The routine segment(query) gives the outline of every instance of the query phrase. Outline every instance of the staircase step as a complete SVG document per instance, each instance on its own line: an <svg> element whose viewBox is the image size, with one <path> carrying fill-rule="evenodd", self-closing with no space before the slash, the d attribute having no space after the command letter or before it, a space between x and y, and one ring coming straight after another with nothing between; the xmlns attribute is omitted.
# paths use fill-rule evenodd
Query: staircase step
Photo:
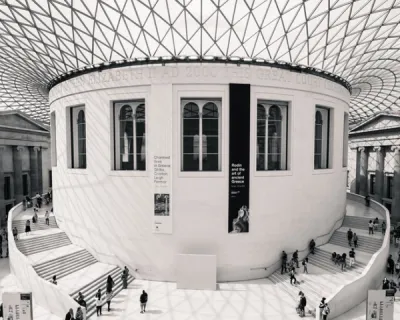
<svg viewBox="0 0 400 320"><path fill-rule="evenodd" d="M57 279L60 279L68 275L87 267L91 265L96 263L98 261L94 258L91 258L80 262L74 265L69 266L68 268L64 268L59 270L55 270L55 272L50 272L45 275L40 275L46 280L51 280L53 276L53 275L57 275Z"/></svg>
<svg viewBox="0 0 400 320"><path fill-rule="evenodd" d="M72 256L75 256L82 253L87 252L85 249L81 249L81 250L70 253L70 254L55 258L51 260L46 261L35 265L34 268L37 271L42 269L49 265L51 265L55 262L61 259L67 259Z"/></svg>
<svg viewBox="0 0 400 320"><path fill-rule="evenodd" d="M54 273L55 270L57 274L63 270L65 270L76 265L89 260L95 260L94 257L89 254L90 255L83 256L78 258L77 260L65 262L61 260L59 260L53 265L47 267L46 269L38 270L35 269L37 273L44 277L49 273Z"/></svg>

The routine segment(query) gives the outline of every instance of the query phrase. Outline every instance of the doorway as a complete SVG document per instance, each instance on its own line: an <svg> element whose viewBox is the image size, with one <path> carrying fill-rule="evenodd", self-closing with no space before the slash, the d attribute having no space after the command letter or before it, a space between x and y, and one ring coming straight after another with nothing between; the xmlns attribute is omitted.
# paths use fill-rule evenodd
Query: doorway
<svg viewBox="0 0 400 320"><path fill-rule="evenodd" d="M388 210L390 214L391 212L392 204L390 203L384 203L384 205Z"/></svg>

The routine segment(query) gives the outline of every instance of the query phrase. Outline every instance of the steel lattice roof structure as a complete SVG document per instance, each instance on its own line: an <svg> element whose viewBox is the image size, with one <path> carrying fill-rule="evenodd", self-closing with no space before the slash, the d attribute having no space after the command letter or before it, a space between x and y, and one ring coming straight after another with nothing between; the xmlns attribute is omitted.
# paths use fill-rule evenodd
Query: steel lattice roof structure
<svg viewBox="0 0 400 320"><path fill-rule="evenodd" d="M0 109L19 109L37 120L48 122L48 88L53 79L69 72L112 61L121 61L148 57L234 57L280 61L307 66L332 73L347 80L352 87L350 122L356 123L382 111L391 112L399 110L400 84L397 79L400 69L400 0L0 0Z"/></svg>

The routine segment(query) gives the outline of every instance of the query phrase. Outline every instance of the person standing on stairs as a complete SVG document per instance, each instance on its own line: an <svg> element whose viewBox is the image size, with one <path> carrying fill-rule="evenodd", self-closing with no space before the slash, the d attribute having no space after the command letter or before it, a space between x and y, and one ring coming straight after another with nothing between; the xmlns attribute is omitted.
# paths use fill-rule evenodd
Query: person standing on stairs
<svg viewBox="0 0 400 320"><path fill-rule="evenodd" d="M356 233L353 233L353 239L354 247L357 248L358 246L358 237Z"/></svg>
<svg viewBox="0 0 400 320"><path fill-rule="evenodd" d="M300 299L300 317L305 317L305 308L307 303L306 298L303 292Z"/></svg>
<svg viewBox="0 0 400 320"><path fill-rule="evenodd" d="M351 244L353 237L353 233L351 229L352 228L350 228L347 233L348 243L349 241L349 244L350 248L352 244Z"/></svg>
<svg viewBox="0 0 400 320"><path fill-rule="evenodd" d="M140 298L141 312L139 313L145 313L146 311L146 306L148 299L148 294L144 291L146 290L143 290L141 296L140 294Z"/></svg>
<svg viewBox="0 0 400 320"><path fill-rule="evenodd" d="M57 282L56 275L54 275L51 281L51 283L55 284L56 286L57 284Z"/></svg>
<svg viewBox="0 0 400 320"><path fill-rule="evenodd" d="M25 231L26 235L29 235L30 231L31 233L30 220L27 220L26 223L25 227Z"/></svg>
<svg viewBox="0 0 400 320"><path fill-rule="evenodd" d="M379 218L378 220L377 216L373 222L373 224L374 230L377 230L379 225Z"/></svg>
<svg viewBox="0 0 400 320"><path fill-rule="evenodd" d="M99 297L96 293L96 310L97 316L102 315L102 303L101 296Z"/></svg>
<svg viewBox="0 0 400 320"><path fill-rule="evenodd" d="M125 266L123 271L121 277L123 284L123 289L127 289L128 284L129 270L126 266Z"/></svg>
<svg viewBox="0 0 400 320"><path fill-rule="evenodd" d="M382 234L385 235L386 231L386 222L387 221L383 220L382 225Z"/></svg>
<svg viewBox="0 0 400 320"><path fill-rule="evenodd" d="M323 297L319 305L319 319L322 319L322 314L326 304L325 302L326 298L324 297Z"/></svg>
<svg viewBox="0 0 400 320"><path fill-rule="evenodd" d="M315 247L316 245L314 240L313 238L310 242L309 246L310 252L310 253L315 254Z"/></svg>
<svg viewBox="0 0 400 320"><path fill-rule="evenodd" d="M328 303L326 303L324 308L322 312L323 320L327 320L329 318L327 318L330 312L330 307L329 309Z"/></svg>
<svg viewBox="0 0 400 320"><path fill-rule="evenodd" d="M283 272L287 273L287 255L285 251L282 251L282 258L281 256L282 263L281 270L281 274L283 274Z"/></svg>
<svg viewBox="0 0 400 320"><path fill-rule="evenodd" d="M13 229L13 232L14 240L18 240L18 230L15 226Z"/></svg>
<svg viewBox="0 0 400 320"><path fill-rule="evenodd" d="M106 292L106 300L108 308L108 311L110 311L110 305L112 297L112 290L115 284L110 274L107 279Z"/></svg>
<svg viewBox="0 0 400 320"><path fill-rule="evenodd" d="M48 210L46 210L45 217L45 221L46 225L50 226L49 225L49 214Z"/></svg>
<svg viewBox="0 0 400 320"><path fill-rule="evenodd" d="M353 265L354 265L355 261L355 252L353 247L349 253L349 265L351 269Z"/></svg>
<svg viewBox="0 0 400 320"><path fill-rule="evenodd" d="M289 274L290 274L290 284L293 285L293 280L294 282L295 286L297 282L297 280L295 276L295 269L296 268L292 267Z"/></svg>
<svg viewBox="0 0 400 320"><path fill-rule="evenodd" d="M74 316L73 309L71 308L66 315L65 320L74 320Z"/></svg>
<svg viewBox="0 0 400 320"><path fill-rule="evenodd" d="M374 226L372 220L370 220L369 223L368 228L369 226L369 234L374 234Z"/></svg>
<svg viewBox="0 0 400 320"><path fill-rule="evenodd" d="M389 274L393 275L394 273L394 266L395 264L393 258L392 260L392 255L390 254L387 260L387 269Z"/></svg>
<svg viewBox="0 0 400 320"><path fill-rule="evenodd" d="M95 296L96 299L100 299L100 301L102 296L101 289L98 289L98 290Z"/></svg>
<svg viewBox="0 0 400 320"><path fill-rule="evenodd" d="M81 306L80 305L77 309L76 313L75 320L84 320L83 314Z"/></svg>
<svg viewBox="0 0 400 320"><path fill-rule="evenodd" d="M296 267L299 268L298 254L298 250L296 250L293 254L292 258L295 263L296 263Z"/></svg>
<svg viewBox="0 0 400 320"><path fill-rule="evenodd" d="M342 256L341 267L341 269L343 272L346 267L346 257L347 259L346 253L343 253Z"/></svg>
<svg viewBox="0 0 400 320"><path fill-rule="evenodd" d="M308 267L307 269L308 263L308 258L305 258L302 263L302 264L304 268L304 273L307 273L308 275Z"/></svg>

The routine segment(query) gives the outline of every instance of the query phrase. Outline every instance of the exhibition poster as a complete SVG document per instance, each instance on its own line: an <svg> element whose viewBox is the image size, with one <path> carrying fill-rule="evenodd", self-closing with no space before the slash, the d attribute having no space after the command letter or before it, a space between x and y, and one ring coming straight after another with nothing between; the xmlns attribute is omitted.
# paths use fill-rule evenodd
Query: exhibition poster
<svg viewBox="0 0 400 320"><path fill-rule="evenodd" d="M32 297L32 293L8 292L4 292L2 296L3 302L3 309L4 319L21 320L33 320Z"/></svg>
<svg viewBox="0 0 400 320"><path fill-rule="evenodd" d="M154 186L153 207L153 232L155 233L172 234L172 227L171 204L171 156L154 156L153 160L154 162L154 177L153 182Z"/></svg>
<svg viewBox="0 0 400 320"><path fill-rule="evenodd" d="M373 319L382 320L394 320L394 291L390 290L369 290L368 295L366 315L366 320L375 320Z"/></svg>
<svg viewBox="0 0 400 320"><path fill-rule="evenodd" d="M228 233L245 233L249 232L249 204L250 192L249 188L250 160L250 85L246 84L229 84L229 101L230 105L229 110L229 124L230 128L229 139L229 198L228 213Z"/></svg>

